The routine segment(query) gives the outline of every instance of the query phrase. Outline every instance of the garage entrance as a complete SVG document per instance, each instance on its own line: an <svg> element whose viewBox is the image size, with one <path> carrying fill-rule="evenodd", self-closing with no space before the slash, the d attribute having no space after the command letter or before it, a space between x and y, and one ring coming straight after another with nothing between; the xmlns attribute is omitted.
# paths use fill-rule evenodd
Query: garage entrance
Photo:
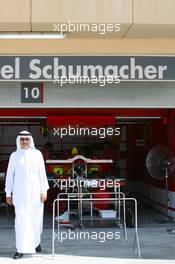
<svg viewBox="0 0 175 264"><path fill-rule="evenodd" d="M158 221L166 215L174 217L175 206L174 201L175 188L173 154L175 150L174 131L174 110L170 109L104 109L81 109L81 116L80 109L32 109L2 109L0 120L0 183L1 205L0 210L6 213L4 190L4 183L7 166L10 153L16 150L15 139L19 131L25 130L29 130L33 135L36 147L42 151L45 160L65 160L77 155L81 155L87 158L94 159L112 159L114 164L100 165L96 164L89 169L88 173L96 172L96 178L111 178L122 179L123 183L123 189L126 194L136 197L139 202L141 209L145 209L140 214L140 224L150 224L150 221L156 221L149 216L145 217L144 212L150 213L152 209L156 212L155 216ZM97 129L101 127L107 128L111 127L110 134L101 134L75 135L65 135L61 137L54 133L57 129L70 125L75 128L75 122L81 127L86 125L92 129L92 126ZM71 175L71 167L60 164L55 166L46 164L47 174L49 179L58 178L64 175ZM49 198L46 204L46 214L49 215L52 205L52 201L56 194L52 187L49 192ZM162 145L163 149L160 153L155 150L148 165L146 161L151 150ZM163 162L171 161L171 166L167 165L168 173L168 186L166 186L166 171ZM111 134L116 129L120 130L120 135ZM167 194L166 187L168 187L168 212L167 209ZM152 169L153 173L149 173Z"/></svg>

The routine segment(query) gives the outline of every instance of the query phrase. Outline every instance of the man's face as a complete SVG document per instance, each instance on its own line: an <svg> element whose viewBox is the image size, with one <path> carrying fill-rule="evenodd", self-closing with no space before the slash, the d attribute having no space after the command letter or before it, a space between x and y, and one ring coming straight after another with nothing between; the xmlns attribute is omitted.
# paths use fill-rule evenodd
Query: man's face
<svg viewBox="0 0 175 264"><path fill-rule="evenodd" d="M24 150L29 148L30 144L30 138L28 137L21 137L20 140L20 145L23 150L24 148Z"/></svg>

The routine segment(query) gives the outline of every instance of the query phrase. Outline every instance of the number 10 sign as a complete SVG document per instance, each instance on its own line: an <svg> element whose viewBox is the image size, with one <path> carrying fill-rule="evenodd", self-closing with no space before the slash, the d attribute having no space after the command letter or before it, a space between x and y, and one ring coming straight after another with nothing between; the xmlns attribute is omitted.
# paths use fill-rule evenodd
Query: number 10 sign
<svg viewBox="0 0 175 264"><path fill-rule="evenodd" d="M39 82L31 83L27 82L25 83L21 83L21 103L43 103L43 83Z"/></svg>

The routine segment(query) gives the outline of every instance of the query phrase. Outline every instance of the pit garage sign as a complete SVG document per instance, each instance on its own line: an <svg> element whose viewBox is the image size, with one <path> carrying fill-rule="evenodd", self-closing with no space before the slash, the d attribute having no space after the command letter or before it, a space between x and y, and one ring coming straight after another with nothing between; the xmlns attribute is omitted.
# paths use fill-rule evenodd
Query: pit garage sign
<svg viewBox="0 0 175 264"><path fill-rule="evenodd" d="M175 57L171 56L0 56L0 81L48 81L59 80L62 78L72 79L70 78L88 78L93 79L94 77L98 78L102 77L107 78L111 78L116 81L121 80L157 81L164 81L168 80L173 81L175 80Z"/></svg>

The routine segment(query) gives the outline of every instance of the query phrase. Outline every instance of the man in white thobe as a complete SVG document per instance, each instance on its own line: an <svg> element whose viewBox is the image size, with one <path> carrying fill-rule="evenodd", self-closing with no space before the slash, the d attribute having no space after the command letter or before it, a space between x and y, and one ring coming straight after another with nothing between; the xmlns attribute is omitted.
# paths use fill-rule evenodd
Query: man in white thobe
<svg viewBox="0 0 175 264"><path fill-rule="evenodd" d="M22 257L24 253L33 253L40 252L41 250L40 242L43 225L43 215L44 203L47 198L47 191L49 188L45 168L43 157L40 151L35 148L32 136L28 131L23 131L18 134L16 141L17 145L17 150L11 154L9 161L6 178L5 190L6 194L6 201L9 205L13 204L15 208L15 223L16 245L16 252L13 258L18 259Z"/></svg>

